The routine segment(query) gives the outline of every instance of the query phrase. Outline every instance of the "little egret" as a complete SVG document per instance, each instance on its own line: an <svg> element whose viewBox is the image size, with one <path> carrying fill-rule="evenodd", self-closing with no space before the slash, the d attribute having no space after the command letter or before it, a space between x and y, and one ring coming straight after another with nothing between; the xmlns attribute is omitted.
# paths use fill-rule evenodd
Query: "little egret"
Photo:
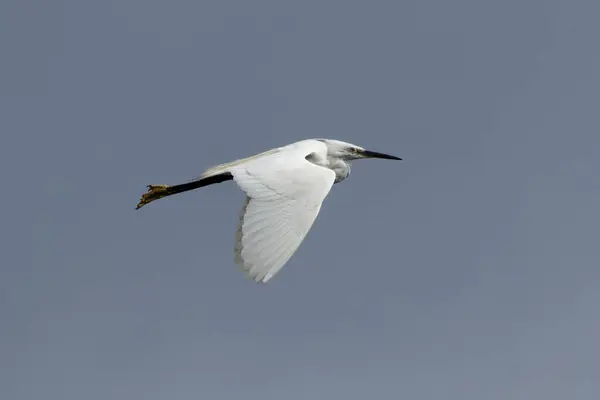
<svg viewBox="0 0 600 400"><path fill-rule="evenodd" d="M172 186L164 185L147 185L148 192L143 194L136 209L161 198L233 179L246 196L237 227L234 251L235 261L247 276L259 283L266 283L281 269L295 252L311 228L325 199L333 185L347 178L350 173L350 160L374 158L398 160L402 158L367 150L352 144L336 140L324 139L308 139L246 158L209 168L198 178L190 182Z"/></svg>

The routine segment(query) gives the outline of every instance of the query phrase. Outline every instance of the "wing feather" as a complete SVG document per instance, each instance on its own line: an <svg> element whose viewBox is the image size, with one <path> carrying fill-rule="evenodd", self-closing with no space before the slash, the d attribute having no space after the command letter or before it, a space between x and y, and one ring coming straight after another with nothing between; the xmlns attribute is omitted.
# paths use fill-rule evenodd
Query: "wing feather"
<svg viewBox="0 0 600 400"><path fill-rule="evenodd" d="M304 158L314 150L323 150L318 144L294 149L270 154L260 158L255 158L247 162L228 169L234 177L235 181L247 196L241 212L236 233L236 241L234 249L235 261L248 276L258 282L266 283L282 268L296 251L310 230L319 213L323 201L328 194L335 180L335 173L329 169L317 166Z"/></svg>

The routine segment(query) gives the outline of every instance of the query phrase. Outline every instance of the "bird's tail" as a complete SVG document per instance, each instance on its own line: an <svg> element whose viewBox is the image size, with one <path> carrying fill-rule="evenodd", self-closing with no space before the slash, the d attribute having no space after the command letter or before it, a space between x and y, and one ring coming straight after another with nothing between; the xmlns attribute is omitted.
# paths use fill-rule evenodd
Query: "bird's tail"
<svg viewBox="0 0 600 400"><path fill-rule="evenodd" d="M184 192L196 189L213 184L222 182L233 179L233 174L226 172L219 174L210 176L182 184L172 186L164 185L147 185L148 191L143 194L140 201L136 207L136 210L151 202L165 197Z"/></svg>

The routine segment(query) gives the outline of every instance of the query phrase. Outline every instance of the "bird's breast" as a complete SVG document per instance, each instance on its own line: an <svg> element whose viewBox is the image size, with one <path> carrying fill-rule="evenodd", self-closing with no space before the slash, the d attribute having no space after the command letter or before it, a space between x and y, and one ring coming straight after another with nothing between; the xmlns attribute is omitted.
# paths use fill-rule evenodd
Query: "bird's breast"
<svg viewBox="0 0 600 400"><path fill-rule="evenodd" d="M335 160L334 162L330 162L329 167L335 174L335 179L334 183L338 183L342 181L348 177L351 171L349 163L339 160Z"/></svg>

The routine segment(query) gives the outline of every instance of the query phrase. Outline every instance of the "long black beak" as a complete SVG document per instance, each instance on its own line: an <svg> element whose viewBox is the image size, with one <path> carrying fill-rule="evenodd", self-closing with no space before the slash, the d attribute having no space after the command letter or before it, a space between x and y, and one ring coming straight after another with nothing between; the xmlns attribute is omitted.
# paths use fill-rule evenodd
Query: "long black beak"
<svg viewBox="0 0 600 400"><path fill-rule="evenodd" d="M361 152L364 158L376 158L394 160L402 160L402 158L382 153L366 150L364 150Z"/></svg>

